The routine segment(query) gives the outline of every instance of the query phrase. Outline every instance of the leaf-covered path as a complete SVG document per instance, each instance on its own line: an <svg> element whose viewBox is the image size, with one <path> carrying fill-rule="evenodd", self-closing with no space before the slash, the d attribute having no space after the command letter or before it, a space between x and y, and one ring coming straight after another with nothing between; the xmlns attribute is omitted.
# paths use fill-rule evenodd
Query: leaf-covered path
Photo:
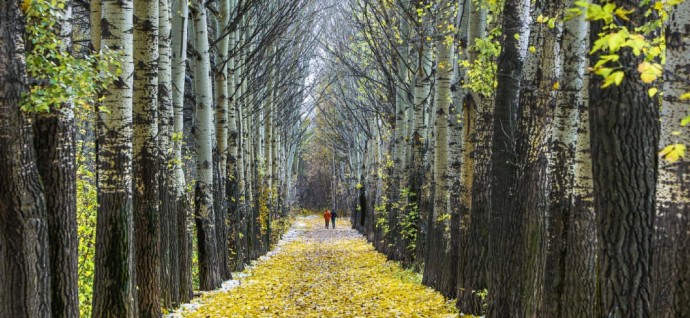
<svg viewBox="0 0 690 318"><path fill-rule="evenodd" d="M323 219L317 217L297 218L293 227L270 257L264 257L249 269L235 277L239 280L239 286L230 290L206 294L196 301L202 304L197 310L184 313L185 317L383 317L457 317L452 303L445 300L443 296L429 288L419 284L419 275L401 269L397 263L386 261L385 256L375 251L371 245L345 222L340 221L336 229L324 229Z"/></svg>

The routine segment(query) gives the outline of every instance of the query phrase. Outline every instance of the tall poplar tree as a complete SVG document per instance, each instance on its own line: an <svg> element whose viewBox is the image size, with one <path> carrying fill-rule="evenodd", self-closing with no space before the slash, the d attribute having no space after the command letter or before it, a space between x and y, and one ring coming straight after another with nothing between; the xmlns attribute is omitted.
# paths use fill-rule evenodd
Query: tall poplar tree
<svg viewBox="0 0 690 318"><path fill-rule="evenodd" d="M214 132L210 59L210 49L208 39L207 18L205 1L194 1L191 10L194 26L194 47L196 51L194 66L195 108L195 120L194 135L196 154L196 172L197 178L195 188L195 219L197 231L197 240L199 257L200 289L205 290L212 290L220 286L221 280L217 248L217 243L213 189L214 182L213 177L213 157L212 153Z"/></svg>
<svg viewBox="0 0 690 318"><path fill-rule="evenodd" d="M134 65L133 60L133 2L129 0L122 1L104 0L102 4L100 37L101 48L107 48L120 54L120 72L116 72L115 66L109 71L118 74L114 82L105 89L103 101L98 110L97 167L98 203L95 268L92 317L134 317L138 314L135 289L135 274L132 183L132 94Z"/></svg>
<svg viewBox="0 0 690 318"><path fill-rule="evenodd" d="M0 258L0 316L24 318L51 316L51 301L48 232L49 221L46 214L46 203L44 198L32 140L33 136L32 129L26 114L20 110L21 97L27 88L27 79L24 34L25 22L19 1L3 1L0 5L0 174Z"/></svg>
<svg viewBox="0 0 690 318"><path fill-rule="evenodd" d="M666 154L666 160L659 163L659 178L657 184L657 217L655 227L655 238L653 263L654 271L652 294L656 300L651 307L660 317L690 317L690 195L687 190L690 180L690 163L685 159L677 161ZM690 1L686 1L674 7L666 34L666 69L668 77L664 84L663 104L661 108L661 134L660 146L667 150L690 145L690 136L685 128L679 136L676 132L682 128L678 126L688 114L688 103L680 97L688 92L688 82L690 78L688 57L690 53L690 29L687 22L690 17Z"/></svg>
<svg viewBox="0 0 690 318"><path fill-rule="evenodd" d="M78 278L77 274L78 260L77 213L77 189L76 178L77 172L75 134L77 128L73 101L67 101L57 105L52 105L50 111L37 113L34 124L35 146L37 153L37 164L43 186L46 202L50 248L51 306L51 312L54 317L75 317L79 315ZM72 44L72 3L68 0L60 13L56 31L61 41L60 49L69 52Z"/></svg>
<svg viewBox="0 0 690 318"><path fill-rule="evenodd" d="M622 85L614 85L604 88L602 76L592 75L589 88L594 194L594 199L598 228L598 285L601 316L610 317L649 316L652 311L650 304L651 281L650 276L652 234L656 202L655 198L657 175L657 150L659 138L659 102L648 93L651 84L643 83L637 70L639 64L644 62L645 56L635 56L632 48L624 47L616 53L625 78ZM631 30L656 18L653 14L646 16L645 11L653 5L647 1L631 1L618 0L609 2L632 12L627 19L617 23ZM600 33L607 33L605 20L592 21L590 34L592 39L597 39ZM592 65L608 52L599 50L589 58Z"/></svg>
<svg viewBox="0 0 690 318"><path fill-rule="evenodd" d="M159 0L134 0L134 33L133 37L135 70L133 88L133 159L134 193L133 197L135 238L137 290L139 317L161 317L160 254L160 211L159 182L160 156L158 144L158 60L159 56L158 45Z"/></svg>
<svg viewBox="0 0 690 318"><path fill-rule="evenodd" d="M522 73L529 35L529 17L531 0L506 0L504 7L502 50L498 60L497 83L494 112L493 135L491 162L491 198L489 246L490 256L489 277L489 316L496 317L510 316L515 317L523 317L523 303L522 286L523 282L520 278L520 270L517 265L525 261L522 251L523 224L522 215L514 205L517 201L517 194L514 188L518 174L518 155L516 146L518 110Z"/></svg>

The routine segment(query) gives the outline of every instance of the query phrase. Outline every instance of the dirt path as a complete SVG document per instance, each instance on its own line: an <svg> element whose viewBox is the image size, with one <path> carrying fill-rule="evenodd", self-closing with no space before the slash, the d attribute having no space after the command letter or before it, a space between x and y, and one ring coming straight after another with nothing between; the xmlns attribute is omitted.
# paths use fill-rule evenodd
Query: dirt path
<svg viewBox="0 0 690 318"><path fill-rule="evenodd" d="M336 229L324 229L323 219L317 217L299 218L273 252L258 260L251 268L235 276L236 280L227 282L223 291L206 294L197 300L198 305L192 306L192 311L182 312L183 317L456 317L452 304L448 302L438 293L419 284L420 275L402 270L395 262L387 262L385 256L379 253L357 232L349 228L349 224L340 221Z"/></svg>

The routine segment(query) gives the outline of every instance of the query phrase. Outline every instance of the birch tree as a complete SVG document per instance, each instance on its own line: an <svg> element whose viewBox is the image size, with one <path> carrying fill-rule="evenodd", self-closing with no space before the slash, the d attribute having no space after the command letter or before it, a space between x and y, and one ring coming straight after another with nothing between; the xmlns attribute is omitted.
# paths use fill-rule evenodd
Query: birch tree
<svg viewBox="0 0 690 318"><path fill-rule="evenodd" d="M135 65L133 89L133 155L134 194L133 198L135 218L134 226L135 232L136 272L139 316L156 317L161 316L160 255L160 230L159 163L160 155L158 145L158 61L159 57L158 44L159 5L158 0L136 0L134 4L134 32L133 36Z"/></svg>
<svg viewBox="0 0 690 318"><path fill-rule="evenodd" d="M652 290L655 300L650 310L658 311L655 315L659 317L684 317L690 315L690 255L688 248L690 242L690 196L686 191L690 175L690 167L687 160L676 161L666 154L666 160L659 162L659 177L657 183L657 212L655 228L657 232L653 263L657 276L652 281L654 286ZM667 149L690 144L690 139L686 129L679 135L675 132L681 129L677 126L684 121L687 115L687 102L681 96L687 93L689 76L687 70L689 66L688 55L690 48L690 30L687 23L690 13L690 2L684 1L673 9L666 34L666 70L670 74L664 85L663 103L661 109L661 127L660 146Z"/></svg>
<svg viewBox="0 0 690 318"><path fill-rule="evenodd" d="M161 263L160 274L162 307L171 308L177 303L179 296L179 254L180 248L178 242L179 231L178 224L177 206L175 202L174 139L174 127L172 73L172 46L171 2L167 0L159 0L159 10L158 21L159 27L158 46L159 52L158 75L158 143L160 158L159 186L161 235L160 236L160 253Z"/></svg>
<svg viewBox="0 0 690 318"><path fill-rule="evenodd" d="M173 273L179 272L179 276L173 278L179 285L179 295L177 299L181 302L189 301L192 297L193 292L191 262L192 264L191 235L187 227L190 222L190 207L185 189L186 183L182 165L182 139L184 120L183 116L184 98L185 68L187 56L187 43L188 5L186 1L174 0L172 7L172 47L172 92L173 114L173 181L175 210L173 212L177 218L176 232L179 255L177 262L172 264L179 269L173 269Z"/></svg>
<svg viewBox="0 0 690 318"><path fill-rule="evenodd" d="M195 119L194 136L196 152L196 170L197 178L195 188L195 212L199 261L200 282L202 290L211 290L217 288L221 282L219 263L217 249L217 241L213 191L213 161L212 152L214 133L212 98L210 59L210 52L208 40L207 18L206 9L203 1L196 1L191 9L195 32L194 45L196 52L194 67L194 85L196 94L195 101Z"/></svg>
<svg viewBox="0 0 690 318"><path fill-rule="evenodd" d="M557 100L554 126L555 132L552 146L553 160L551 168L553 181L552 182L549 232L550 248L546 266L546 279L543 309L545 314L564 317L596 316L594 295L596 270L595 266L596 238L591 235L595 230L592 191L588 101L585 69L587 65L588 23L582 15L563 22L562 50L563 72L559 82L561 86ZM566 2L565 8L573 6L570 2Z"/></svg>
<svg viewBox="0 0 690 318"><path fill-rule="evenodd" d="M101 49L109 48L120 54L121 71L117 73L114 67L109 71L119 74L114 83L108 86L104 93L104 98L98 112L98 169L98 208L93 307L92 317L134 317L138 313L135 292L135 276L132 188L132 92L134 67L133 62L133 1L102 1L101 33Z"/></svg>
<svg viewBox="0 0 690 318"><path fill-rule="evenodd" d="M460 229L466 232L467 247L461 256L465 261L459 269L458 278L458 303L462 313L481 314L481 299L477 294L487 287L486 269L487 257L486 253L487 241L489 200L481 194L489 193L488 170L492 131L491 122L490 97L469 89L463 101L463 109L462 118L464 130L464 141L462 158L460 199L459 206L463 221ZM468 41L466 56L469 65L474 65L478 63L480 56L476 43L481 40L485 40L487 9L469 1L467 10L469 14L467 23ZM472 81L468 70L463 80L466 84Z"/></svg>
<svg viewBox="0 0 690 318"><path fill-rule="evenodd" d="M452 33L456 11L456 5L449 1L442 1L439 6L437 21L439 27L435 36L435 43L437 48L436 61L436 80L437 86L434 100L436 116L434 124L435 128L434 174L433 207L428 215L427 250L423 282L435 286L447 294L455 288L454 274L449 276L449 272L454 272L457 268L449 264L447 256L450 250L448 202L448 189L449 183L447 171L448 167L448 135L449 109L451 102L451 84L453 69L454 46Z"/></svg>

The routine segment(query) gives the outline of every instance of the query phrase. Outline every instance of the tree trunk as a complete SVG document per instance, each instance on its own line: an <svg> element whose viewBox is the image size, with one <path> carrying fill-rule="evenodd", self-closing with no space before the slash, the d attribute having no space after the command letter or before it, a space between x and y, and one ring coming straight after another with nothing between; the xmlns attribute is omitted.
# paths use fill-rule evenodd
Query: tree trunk
<svg viewBox="0 0 690 318"><path fill-rule="evenodd" d="M463 222L460 229L466 233L464 254L460 254L463 260L458 275L458 304L461 311L468 314L481 315L483 310L481 298L478 294L486 287L486 272L487 222L488 200L475 204L474 197L482 193L489 193L488 171L491 139L491 117L490 103L476 93L471 92L464 96L462 118L464 130L464 141L462 157L460 201L458 205ZM468 39L467 59L473 64L478 60L478 50L473 46L477 39L483 39L485 35L487 10L469 2ZM465 77L465 82L471 80Z"/></svg>
<svg viewBox="0 0 690 318"><path fill-rule="evenodd" d="M530 0L507 0L504 7L503 36L502 51L498 61L498 83L495 102L493 138L491 161L492 166L491 181L491 202L489 248L491 263L489 267L489 317L523 317L524 307L522 290L523 284L520 273L520 265L525 260L521 252L523 247L521 244L524 232L520 209L515 209L514 203L519 199L514 187L518 176L518 156L516 146L516 136L518 109L523 65L529 36L529 24Z"/></svg>
<svg viewBox="0 0 690 318"><path fill-rule="evenodd" d="M51 317L51 291L50 258L48 244L49 237L46 205L41 186L41 179L36 164L36 156L33 145L31 126L24 113L20 111L21 97L27 86L27 78L25 66L24 21L19 1L5 1L0 6L0 161L0 222L0 316L24 318L35 317Z"/></svg>
<svg viewBox="0 0 690 318"><path fill-rule="evenodd" d="M440 5L438 20L439 28L436 43L438 49L437 56L436 82L438 86L435 97L436 112L435 123L435 147L433 199L433 208L429 213L427 239L427 252L423 279L424 283L435 288L445 295L451 297L455 289L456 281L457 257L452 257L450 245L450 216L448 212L448 195L449 177L447 172L448 168L448 132L449 110L451 102L451 80L453 68L454 46L452 40L449 44L445 34L451 31L455 20L456 11L455 4L449 1L444 1Z"/></svg>
<svg viewBox="0 0 690 318"><path fill-rule="evenodd" d="M411 138L412 145L411 154L411 167L409 171L408 187L409 189L408 206L405 217L407 218L406 223L409 229L404 229L403 242L404 248L401 260L405 264L418 266L422 259L415 259L417 238L420 234L420 207L422 187L424 182L424 178L425 147L427 143L426 137L425 110L430 103L431 69L431 41L425 41L419 45L419 51L416 55L418 59L415 77L414 104L414 127ZM424 20L419 28L418 33L424 39L429 30L428 29L429 21Z"/></svg>
<svg viewBox="0 0 690 318"><path fill-rule="evenodd" d="M187 41L188 5L186 1L174 0L172 7L172 53L172 92L173 114L173 165L174 211L170 212L176 215L177 221L176 230L177 244L179 251L177 262L172 264L172 273L180 275L172 278L179 286L178 300L180 303L189 301L193 294L191 264L192 257L191 244L191 234L189 230L190 216L190 208L186 190L185 176L182 167L182 153L184 114L184 100L185 68Z"/></svg>
<svg viewBox="0 0 690 318"><path fill-rule="evenodd" d="M161 260L160 278L161 282L161 296L162 306L166 308L174 308L179 302L179 267L178 222L177 207L175 203L176 198L174 160L174 141L173 137L174 129L172 71L171 4L169 0L159 0L159 54L158 103L158 124L159 132L158 143L160 154L160 171L159 175L161 236L160 240Z"/></svg>
<svg viewBox="0 0 690 318"><path fill-rule="evenodd" d="M132 33L133 23L133 4L131 0L123 1L103 1L102 6L102 24L110 26L101 30L101 48L111 48L120 52L121 73L111 85L106 89L98 117L99 124L97 146L98 166L98 204L95 270L92 317L133 317L138 314L135 290L135 275L132 188L132 90L134 66L133 61Z"/></svg>
<svg viewBox="0 0 690 318"><path fill-rule="evenodd" d="M601 76L592 76L590 83L590 107L592 152L594 185L594 199L598 225L599 250L598 267L598 286L601 317L646 317L650 315L650 283L651 245L654 218L659 124L659 107L657 99L649 96L648 91L652 86L642 82L637 71L637 65L643 62L644 56L635 57L630 47L618 51L620 65L624 66L625 79L622 85L601 88L603 82ZM626 1L618 0L613 2L616 6L635 11L629 17L629 21L620 21L631 30L652 20L654 16L645 17L646 6L641 6L642 1ZM590 35L595 40L606 25L601 21L592 22ZM600 51L591 56L590 62L596 63L604 52Z"/></svg>
<svg viewBox="0 0 690 318"><path fill-rule="evenodd" d="M512 205L519 210L523 223L522 250L524 254L522 269L518 267L516 273L523 281L522 294L524 307L522 315L526 317L540 316L545 273L548 241L547 232L547 219L549 218L551 177L549 167L552 160L550 151L553 132L553 119L561 65L559 40L561 28L559 24L552 29L547 23L533 23L531 28L529 45L543 49L528 53L523 69L521 85L518 124L516 128L516 155L518 168L516 182L512 187L517 194ZM554 17L562 10L560 1L535 1L532 15L533 19L540 15Z"/></svg>
<svg viewBox="0 0 690 318"><path fill-rule="evenodd" d="M566 246L571 246L566 251L563 283L564 289L560 300L561 304L567 304L563 313L563 317L599 316L598 305L596 299L596 278L598 270L596 264L597 237L591 233L596 233L596 225L593 194L594 188L592 177L592 166L589 109L588 79L590 75L585 75L580 94L582 101L578 106L580 115L578 127L577 143L574 164L572 216L566 234Z"/></svg>
<svg viewBox="0 0 690 318"><path fill-rule="evenodd" d="M139 313L140 317L161 317L160 262L160 216L159 175L158 120L158 34L159 13L158 0L136 0L134 4L134 62L136 66L134 74L133 101L133 149L134 159L133 163L134 193L133 197L136 262L137 292Z"/></svg>
<svg viewBox="0 0 690 318"><path fill-rule="evenodd" d="M562 50L563 72L560 82L561 86L556 106L555 129L554 141L552 145L553 161L551 165L552 180L551 203L549 222L549 249L547 259L542 315L558 317L595 317L594 309L595 277L594 257L596 248L592 195L591 172L591 162L589 142L589 123L587 111L587 101L585 79L588 25L583 15L563 22ZM572 7L572 0L566 3L565 8Z"/></svg>
<svg viewBox="0 0 690 318"><path fill-rule="evenodd" d="M655 317L690 317L690 252L688 248L690 244L690 195L687 190L690 182L690 163L686 158L676 162L661 161L659 165L659 178L657 184L657 217L655 227L657 231L655 239L654 252L653 288ZM677 126L687 115L687 102L681 101L679 97L688 91L688 82L690 78L688 58L690 50L690 25L687 21L690 17L690 2L686 1L676 6L671 15L669 27L666 31L666 71L671 74L664 84L663 104L661 109L661 131L660 144L661 148L675 144L690 145L690 137L686 128L680 136L673 133L681 129Z"/></svg>
<svg viewBox="0 0 690 318"><path fill-rule="evenodd" d="M214 126L213 122L212 93L210 78L210 52L208 40L207 21L206 9L203 1L195 1L192 10L195 34L194 45L197 53L194 70L194 77L196 97L194 135L196 151L196 171L197 179L195 187L195 213L199 262L200 290L212 290L220 286L221 280L218 254L213 192L213 159L212 150Z"/></svg>
<svg viewBox="0 0 690 318"><path fill-rule="evenodd" d="M227 89L229 103L228 112L228 143L229 153L227 163L227 185L226 194L229 201L228 214L230 223L228 229L229 268L232 271L238 270L241 259L241 251L239 235L240 235L240 230L239 226L241 221L240 213L240 199L239 184L240 172L241 163L237 163L241 159L240 152L240 144L237 108L237 102L238 96L241 91L237 85L241 80L240 74L236 68L235 60L236 62L237 51L229 52ZM230 33L229 47L235 50L238 31ZM237 5L236 0L231 0L230 7L230 13L234 11Z"/></svg>
<svg viewBox="0 0 690 318"><path fill-rule="evenodd" d="M228 139L228 69L227 65L229 42L229 36L224 34L230 20L230 0L221 0L219 4L220 18L217 22L218 26L215 34L225 35L219 42L216 59L215 78L215 87L214 91L216 103L215 114L215 130L216 144L214 156L214 198L216 217L216 226L219 264L222 279L226 280L232 278L228 262L228 233L227 228L228 208L227 185Z"/></svg>
<svg viewBox="0 0 690 318"><path fill-rule="evenodd" d="M34 128L35 132L35 148L37 152L37 159L36 163L43 183L48 219L48 232L50 248L51 297L52 317L79 317L78 279L77 275L78 253L76 183L76 168L75 137L76 127L75 116L72 103L67 102L60 105L55 105L51 111L37 114ZM72 20L71 4L67 2L59 26L59 30L62 43L62 49L68 50L71 45Z"/></svg>

